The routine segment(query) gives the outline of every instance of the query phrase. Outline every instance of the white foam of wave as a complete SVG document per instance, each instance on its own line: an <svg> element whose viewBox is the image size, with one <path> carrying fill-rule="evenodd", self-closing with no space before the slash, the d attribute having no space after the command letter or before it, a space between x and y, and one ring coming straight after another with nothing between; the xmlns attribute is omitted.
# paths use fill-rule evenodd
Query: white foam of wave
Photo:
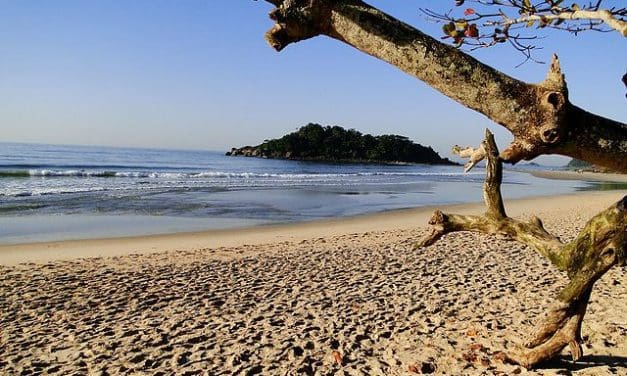
<svg viewBox="0 0 627 376"><path fill-rule="evenodd" d="M329 179L349 177L388 176L396 176L400 177L405 176L442 176L453 177L458 176L479 175L483 173L479 172L475 172L467 174L452 172L377 172L331 173L267 173L245 172L234 172L212 171L187 173L171 172L117 171L119 172L108 171L65 170L29 170L28 175L34 177L108 177L131 178L174 179L197 178L239 178L243 179L266 178L293 179Z"/></svg>
<svg viewBox="0 0 627 376"><path fill-rule="evenodd" d="M178 189L257 189L289 187L324 186L367 186L381 184L409 184L426 180L439 180L458 179L463 176L463 180L474 179L467 175L480 175L481 172L466 174L454 172L410 171L363 171L332 173L308 173L281 173L234 172L216 171L192 172L123 171L69 170L40 169L27 171L31 177L61 177L48 179L12 179L4 181L5 185L0 190L0 196L11 197L39 196L72 193L133 190L137 191ZM109 178L120 178L123 180L109 179Z"/></svg>

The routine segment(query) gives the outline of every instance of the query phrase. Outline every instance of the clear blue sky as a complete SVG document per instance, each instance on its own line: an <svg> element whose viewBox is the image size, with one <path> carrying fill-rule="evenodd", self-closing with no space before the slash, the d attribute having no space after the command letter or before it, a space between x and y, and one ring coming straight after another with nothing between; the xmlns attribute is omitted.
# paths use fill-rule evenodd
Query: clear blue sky
<svg viewBox="0 0 627 376"><path fill-rule="evenodd" d="M278 54L264 42L263 35L272 24L267 15L270 5L262 1L238 0L202 0L70 1L0 0L0 141L228 150L232 146L260 143L265 138L278 137L309 122L335 124L373 134L392 133L406 135L447 155L451 144L478 144L486 126L495 130L502 148L509 135L483 117L452 101L395 68L329 38L320 37L291 46ZM564 34L547 33L550 37L540 42L545 48L536 56L549 61L551 52L559 53L570 90L572 102L586 109L625 122L627 118L625 91L620 79L627 69L627 38L612 34L584 33L575 38ZM533 82L543 80L547 66L529 63L515 69L523 57L508 47L474 52L476 57L520 79ZM439 38L441 26L428 23L418 11L419 6L440 9L454 1L376 1L372 4ZM622 0L608 1L619 5Z"/></svg>

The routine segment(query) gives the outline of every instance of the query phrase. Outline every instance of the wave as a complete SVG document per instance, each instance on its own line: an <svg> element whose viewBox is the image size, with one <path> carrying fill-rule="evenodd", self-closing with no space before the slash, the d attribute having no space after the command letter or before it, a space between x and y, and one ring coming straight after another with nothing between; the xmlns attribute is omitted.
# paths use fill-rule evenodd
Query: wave
<svg viewBox="0 0 627 376"><path fill-rule="evenodd" d="M183 178L194 174L180 173L157 172L125 171L105 171L71 170L47 170L49 169L39 170L32 169L30 170L20 170L0 171L0 178L36 177L85 177L108 178Z"/></svg>
<svg viewBox="0 0 627 376"><path fill-rule="evenodd" d="M39 164L31 164L27 163L19 164L6 164L0 163L0 169L5 170L82 170L139 170L154 169L165 170L172 169L172 166L162 166L153 164L149 165L123 164L64 164L47 163Z"/></svg>
<svg viewBox="0 0 627 376"><path fill-rule="evenodd" d="M393 184L402 185L428 181L461 181L478 180L478 176L470 176L461 172L443 171L341 171L247 172L225 171L177 171L173 172L149 170L145 171L127 171L60 169L20 169L18 170L0 170L0 197L26 198L33 196L42 196L71 194L87 194L106 191L113 192L136 192L141 195L148 191L162 192L172 192L180 190L214 192L221 189L236 190L273 189L318 186L375 186L381 184Z"/></svg>
<svg viewBox="0 0 627 376"><path fill-rule="evenodd" d="M106 193L119 199L126 197L136 198L138 196L146 197L152 193L175 193L199 191L206 192L221 192L227 190L222 187L194 186L188 185L183 186L176 184L166 185L158 184L160 185L143 186L131 185L119 187L103 186L73 187L64 186L62 187L39 187L30 190L16 189L11 189L4 191L0 191L0 197L24 198L33 197L52 196L72 194L91 194L95 193L100 194ZM2 203L0 199L0 208Z"/></svg>
<svg viewBox="0 0 627 376"><path fill-rule="evenodd" d="M58 176L73 177L115 177L117 173L112 171L92 172L76 170L16 170L12 171L0 171L0 178L25 177L54 177Z"/></svg>
<svg viewBox="0 0 627 376"><path fill-rule="evenodd" d="M410 177L429 176L455 177L456 176L478 175L482 173L473 173L467 174L463 173L441 172L365 172L343 173L271 173L237 172L210 171L204 172L168 172L146 171L105 171L83 170L63 170L41 169L31 169L27 170L16 170L0 171L0 178L39 177L85 177L108 178L149 178L160 179L164 178L168 179L203 178L241 178L245 179L262 178L297 179L343 178L350 177L387 176L394 176L399 177L406 176Z"/></svg>

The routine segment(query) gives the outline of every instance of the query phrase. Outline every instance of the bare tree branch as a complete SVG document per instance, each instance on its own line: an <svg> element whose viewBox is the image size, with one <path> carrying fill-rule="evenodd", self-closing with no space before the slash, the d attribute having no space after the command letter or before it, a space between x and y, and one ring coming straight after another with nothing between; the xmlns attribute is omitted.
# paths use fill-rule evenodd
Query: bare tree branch
<svg viewBox="0 0 627 376"><path fill-rule="evenodd" d="M532 27L540 29L555 29L577 34L584 31L617 32L627 37L627 8L602 8L602 1L581 6L574 4L565 7L562 0L522 1L484 0L470 0L468 1L455 1L458 8L465 3L473 3L479 6L474 8L466 7L462 15L452 9L443 13L428 9L420 9L429 19L443 24L444 39L451 38L456 47L467 46L472 50L479 48L491 47L506 42L524 55L526 60L538 61L533 57L534 50L541 49L534 42L541 38L536 30L530 31Z"/></svg>
<svg viewBox="0 0 627 376"><path fill-rule="evenodd" d="M568 100L568 90L556 56L553 60L547 78L538 84L530 84L517 80L482 63L460 50L440 42L416 29L358 0L286 0L270 14L277 23L266 35L266 39L275 49L280 50L293 43L320 35L325 35L348 44L366 53L388 62L465 106L481 113L511 131L514 136L512 144L501 153L501 159L510 163L532 159L541 154L561 154L588 161L614 170L627 172L627 125L589 113L571 104Z"/></svg>
<svg viewBox="0 0 627 376"><path fill-rule="evenodd" d="M543 24L550 25L550 24L560 20L577 20L600 21L597 23L591 23L589 29L593 30L593 26L597 26L603 23L617 31L623 36L627 37L627 22L616 18L610 11L606 10L590 11L581 10L577 11L566 11L555 14L540 15L534 14L520 17L515 19L507 18L499 22L489 22L485 25L495 25L510 26L516 24L532 24L536 23L539 25Z"/></svg>
<svg viewBox="0 0 627 376"><path fill-rule="evenodd" d="M446 234L461 231L471 231L508 236L530 247L551 261L559 270L566 271L570 280L567 286L558 294L556 299L539 322L526 344L527 349L515 349L508 352L505 358L531 369L540 362L558 355L564 347L569 346L573 361L578 360L582 355L582 344L581 328L594 283L608 270L615 265L624 265L627 259L627 196L617 203L591 219L575 240L566 244L546 231L538 217L526 222L507 217L504 207L500 190L502 165L491 133L486 130L486 139L482 144L487 160L484 198L487 210L484 216L447 214L437 210L429 222L432 228L430 233L416 243L415 248L422 248L433 244ZM471 157L476 154L476 150L468 153L466 149L463 154Z"/></svg>

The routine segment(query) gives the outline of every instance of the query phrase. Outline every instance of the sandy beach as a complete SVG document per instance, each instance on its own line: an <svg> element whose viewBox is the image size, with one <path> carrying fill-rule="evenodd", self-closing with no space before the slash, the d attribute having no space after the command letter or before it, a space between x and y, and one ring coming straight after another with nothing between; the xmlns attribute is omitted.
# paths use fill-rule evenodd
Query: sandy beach
<svg viewBox="0 0 627 376"><path fill-rule="evenodd" d="M580 180L602 182L627 183L627 174L593 172L587 171L533 171L529 173L534 176L548 179L571 180Z"/></svg>
<svg viewBox="0 0 627 376"><path fill-rule="evenodd" d="M255 375L391 375L434 374L627 375L627 274L625 268L613 268L596 284L584 324L584 358L573 366L566 356L533 372L501 362L495 353L518 345L556 292L568 280L540 256L524 246L508 240L472 233L452 234L427 249L412 251L412 244L424 234L432 207L310 223L134 238L70 241L0 247L0 375L47 374ZM570 241L590 217L622 197L627 191L612 191L506 201L509 216L524 218L537 213L549 230ZM481 213L483 204L466 204L444 207L447 212Z"/></svg>

